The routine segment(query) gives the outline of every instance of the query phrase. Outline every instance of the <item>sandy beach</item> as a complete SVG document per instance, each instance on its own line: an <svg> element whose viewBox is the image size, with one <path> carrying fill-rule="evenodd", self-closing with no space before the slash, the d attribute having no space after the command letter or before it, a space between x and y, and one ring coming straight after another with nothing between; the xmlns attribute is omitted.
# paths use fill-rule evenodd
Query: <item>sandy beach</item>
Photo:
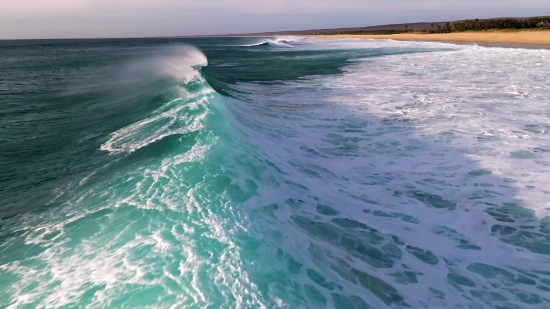
<svg viewBox="0 0 550 309"><path fill-rule="evenodd" d="M523 44L538 45L550 45L550 30L544 31L504 32L464 32L436 34L422 34L408 33L388 35L315 35L318 36L330 37L349 38L387 39L407 41L434 41L457 42L474 42L497 43Z"/></svg>

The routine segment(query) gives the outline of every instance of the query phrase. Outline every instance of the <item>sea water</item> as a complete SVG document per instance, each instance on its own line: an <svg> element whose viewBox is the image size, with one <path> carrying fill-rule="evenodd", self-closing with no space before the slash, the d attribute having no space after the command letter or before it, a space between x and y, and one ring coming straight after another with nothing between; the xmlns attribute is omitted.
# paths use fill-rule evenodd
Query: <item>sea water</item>
<svg viewBox="0 0 550 309"><path fill-rule="evenodd" d="M286 38L232 38L0 41L0 308L507 308L550 308L550 51L436 43L290 37Z"/></svg>

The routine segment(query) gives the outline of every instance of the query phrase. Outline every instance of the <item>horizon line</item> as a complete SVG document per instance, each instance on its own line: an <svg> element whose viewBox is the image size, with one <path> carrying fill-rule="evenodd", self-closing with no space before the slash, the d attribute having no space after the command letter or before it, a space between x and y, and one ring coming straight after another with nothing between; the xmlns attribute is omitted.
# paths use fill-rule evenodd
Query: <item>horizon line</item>
<svg viewBox="0 0 550 309"><path fill-rule="evenodd" d="M165 36L161 35L157 36L139 36L117 37L69 37L61 38L63 37L54 38L26 38L4 39L0 38L0 41L27 41L50 40L97 40L120 39L146 39L181 38L197 38L220 37L242 37L265 36L269 36L286 33L286 35L300 35L299 32L331 31L351 29L369 28L389 26L396 26L420 24L441 23L449 22L450 23L467 20L476 20L471 18L469 19L458 19L450 21L421 21L374 25L366 26L353 26L334 28L320 28L314 29L292 30L267 31L263 32L251 33L216 34L177 35L175 36ZM499 17L483 18L479 20L504 19L524 19L533 18L550 17L550 15L539 15L535 16L511 17Z"/></svg>

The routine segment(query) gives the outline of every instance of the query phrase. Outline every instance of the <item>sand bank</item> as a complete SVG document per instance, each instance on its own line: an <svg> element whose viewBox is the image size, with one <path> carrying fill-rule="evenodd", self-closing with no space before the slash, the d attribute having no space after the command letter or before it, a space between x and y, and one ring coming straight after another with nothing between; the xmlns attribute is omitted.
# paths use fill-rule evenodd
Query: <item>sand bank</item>
<svg viewBox="0 0 550 309"><path fill-rule="evenodd" d="M456 42L475 42L498 43L524 44L537 45L550 45L550 30L544 30L546 31L502 32L466 32L435 34L418 34L410 33L387 35L315 35L318 36L328 37L351 38L385 39L401 40L404 41L433 41Z"/></svg>

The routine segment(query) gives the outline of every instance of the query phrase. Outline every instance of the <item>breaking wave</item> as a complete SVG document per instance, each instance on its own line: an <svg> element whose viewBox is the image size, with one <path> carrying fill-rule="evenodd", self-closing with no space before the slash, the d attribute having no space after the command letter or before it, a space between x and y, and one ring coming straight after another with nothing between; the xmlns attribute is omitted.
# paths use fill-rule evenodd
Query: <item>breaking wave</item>
<svg viewBox="0 0 550 309"><path fill-rule="evenodd" d="M59 189L59 197L45 210L2 220L0 252L10 253L0 257L0 307L126 307L145 306L161 308L439 308L462 307L540 308L549 304L546 294L550 290L548 185L550 173L548 107L550 52L539 50L494 49L413 42L334 40L329 41L282 38L242 46L290 47L304 43L304 53L295 55L293 68L312 70L298 78L263 80L275 75L270 55L283 53L272 49L254 49L244 56L242 47L222 52L219 57L234 53L217 67L224 74L249 63L257 67L242 78L205 71L216 59L209 59L197 48L186 46L164 47L115 67L116 74L91 88L82 87L64 96L88 101L84 115L107 114L85 124L110 125L90 138L98 154L82 156L81 163L93 166L93 170ZM320 74L318 68L331 69L330 74ZM334 50L341 50L342 58L336 57Z"/></svg>

